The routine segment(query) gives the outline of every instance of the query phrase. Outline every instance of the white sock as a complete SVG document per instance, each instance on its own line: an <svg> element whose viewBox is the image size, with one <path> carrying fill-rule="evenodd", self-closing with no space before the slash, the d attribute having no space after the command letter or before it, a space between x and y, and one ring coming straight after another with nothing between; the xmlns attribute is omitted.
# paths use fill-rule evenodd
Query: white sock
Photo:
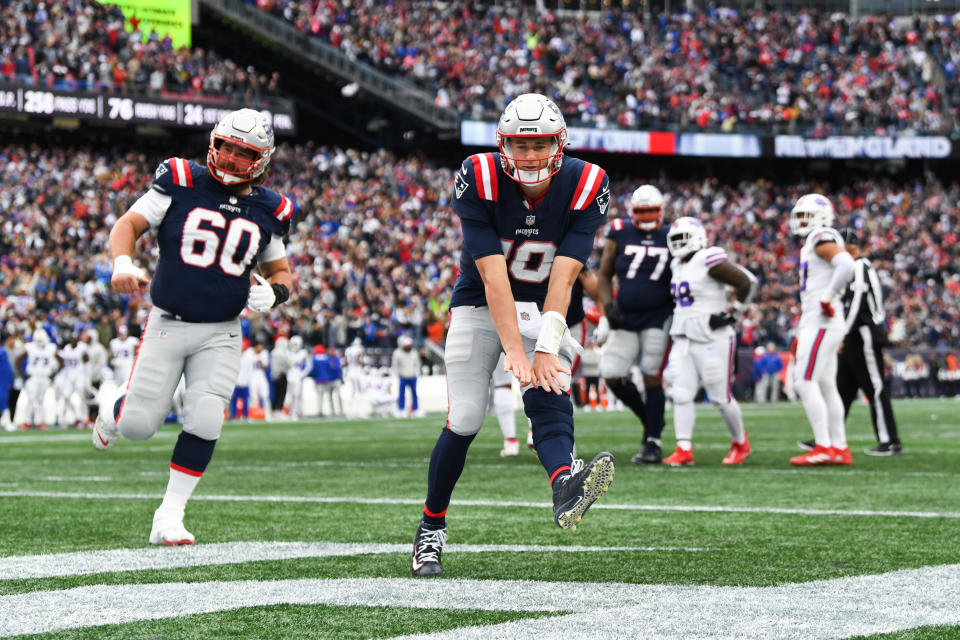
<svg viewBox="0 0 960 640"><path fill-rule="evenodd" d="M844 410L843 403L835 384L831 385L827 384L823 392L826 410L826 419L828 427L829 436L832 444L835 448L843 449L847 447L847 443L845 429Z"/></svg>
<svg viewBox="0 0 960 640"><path fill-rule="evenodd" d="M674 425L677 442L679 447L687 452L692 449L692 438L695 422L696 412L694 404L691 402L686 403L678 403L674 405Z"/></svg>
<svg viewBox="0 0 960 640"><path fill-rule="evenodd" d="M497 387L494 391L494 410L499 422L504 439L516 439L516 414L514 404L513 389L506 387Z"/></svg>
<svg viewBox="0 0 960 640"><path fill-rule="evenodd" d="M737 401L734 399L724 405L719 406L720 413L731 435L732 441L741 444L745 441L745 430L742 415L742 411Z"/></svg>
<svg viewBox="0 0 960 640"><path fill-rule="evenodd" d="M160 509L176 511L182 514L188 501L196 487L201 477L188 474L171 468L168 484Z"/></svg>
<svg viewBox="0 0 960 640"><path fill-rule="evenodd" d="M818 384L812 381L804 380L796 383L796 391L803 405L814 434L816 445L830 447L832 442L827 420L828 416L827 406ZM842 404L841 406L841 417L842 415Z"/></svg>

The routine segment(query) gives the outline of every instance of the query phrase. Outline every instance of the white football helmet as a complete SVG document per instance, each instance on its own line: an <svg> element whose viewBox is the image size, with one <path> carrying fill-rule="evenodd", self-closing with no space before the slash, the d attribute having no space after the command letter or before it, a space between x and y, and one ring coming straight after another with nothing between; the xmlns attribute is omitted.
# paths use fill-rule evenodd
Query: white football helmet
<svg viewBox="0 0 960 640"><path fill-rule="evenodd" d="M223 184L237 184L254 180L264 172L275 149L275 138L272 126L267 115L252 109L244 108L227 114L211 131L207 157L207 165L211 175ZM252 152L249 157L233 153L225 153L221 151L222 144L227 141Z"/></svg>
<svg viewBox="0 0 960 640"><path fill-rule="evenodd" d="M45 346L50 344L50 338L47 332L41 327L37 327L32 335L32 341L39 346Z"/></svg>
<svg viewBox="0 0 960 640"><path fill-rule="evenodd" d="M301 350L303 346L303 338L299 335L294 335L289 338L289 349L294 352Z"/></svg>
<svg viewBox="0 0 960 640"><path fill-rule="evenodd" d="M668 248L672 256L682 259L707 246L707 238L706 231L700 221L694 218L685 216L674 221L668 230L667 239Z"/></svg>
<svg viewBox="0 0 960 640"><path fill-rule="evenodd" d="M799 198L791 211L789 223L789 228L792 234L802 237L806 236L815 229L823 227L829 227L833 225L835 215L834 208L830 200L821 194L811 193Z"/></svg>
<svg viewBox="0 0 960 640"><path fill-rule="evenodd" d="M662 225L664 201L662 193L654 185L646 184L637 188L633 193L630 200L631 219L636 227L644 231L654 231Z"/></svg>
<svg viewBox="0 0 960 640"><path fill-rule="evenodd" d="M559 171L562 165L564 148L567 140L567 132L563 116L555 103L541 94L529 93L520 95L508 104L499 119L496 136L503 170L512 179L522 184L533 186L543 183ZM551 144L547 153L541 156L519 158L513 147L513 141L519 138L541 138L551 137ZM527 168L522 169L518 168L518 162ZM529 167L535 163L537 168Z"/></svg>

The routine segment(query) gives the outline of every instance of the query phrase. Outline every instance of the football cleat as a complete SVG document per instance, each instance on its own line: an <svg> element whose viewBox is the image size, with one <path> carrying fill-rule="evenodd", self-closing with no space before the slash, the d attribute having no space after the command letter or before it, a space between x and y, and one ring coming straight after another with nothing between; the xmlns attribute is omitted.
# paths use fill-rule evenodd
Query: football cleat
<svg viewBox="0 0 960 640"><path fill-rule="evenodd" d="M813 450L803 455L794 457L790 459L790 464L797 466L824 466L834 464L834 452L832 447L826 447L816 444Z"/></svg>
<svg viewBox="0 0 960 640"><path fill-rule="evenodd" d="M691 466L695 464L692 448L689 450L684 450L678 446L675 452L667 458L663 460L663 464L676 467L683 466Z"/></svg>
<svg viewBox="0 0 960 640"><path fill-rule="evenodd" d="M903 454L903 449L901 443L888 443L880 443L877 447L870 449L866 449L864 453L871 456L890 456Z"/></svg>
<svg viewBox="0 0 960 640"><path fill-rule="evenodd" d="M842 448L833 447L832 449L834 457L834 464L846 466L852 464L852 456L849 447Z"/></svg>
<svg viewBox="0 0 960 640"><path fill-rule="evenodd" d="M109 425L98 415L92 431L92 441L95 448L99 450L105 450L112 446L119 437L119 429L114 425Z"/></svg>
<svg viewBox="0 0 960 640"><path fill-rule="evenodd" d="M182 545L192 545L196 542L194 535L185 529L182 521L183 517L183 511L158 508L155 512L149 540L150 544L167 546Z"/></svg>
<svg viewBox="0 0 960 640"><path fill-rule="evenodd" d="M742 444L740 443L733 442L730 450L726 457L723 458L722 463L724 465L737 465L742 464L745 459L751 454L752 450L749 439L745 437L745 440Z"/></svg>
<svg viewBox="0 0 960 640"><path fill-rule="evenodd" d="M571 473L556 479L553 492L554 518L557 525L562 529L575 530L585 513L600 496L607 491L613 479L615 466L614 456L607 452L598 453L591 462L584 467L583 461L578 459L574 461Z"/></svg>
<svg viewBox="0 0 960 640"><path fill-rule="evenodd" d="M662 454L661 447L651 440L647 440L639 452L631 458L631 462L637 464L660 464L662 461Z"/></svg>
<svg viewBox="0 0 960 640"><path fill-rule="evenodd" d="M445 527L433 529L421 521L415 534L411 567L414 575L419 577L428 576L442 575L442 562L441 558L442 550L447 538Z"/></svg>
<svg viewBox="0 0 960 640"><path fill-rule="evenodd" d="M500 452L500 457L514 457L518 456L519 448L518 440L514 438L512 439L505 439L503 447Z"/></svg>
<svg viewBox="0 0 960 640"><path fill-rule="evenodd" d="M803 441L797 441L797 446L803 450L808 452L813 451L816 445L815 440L807 440Z"/></svg>

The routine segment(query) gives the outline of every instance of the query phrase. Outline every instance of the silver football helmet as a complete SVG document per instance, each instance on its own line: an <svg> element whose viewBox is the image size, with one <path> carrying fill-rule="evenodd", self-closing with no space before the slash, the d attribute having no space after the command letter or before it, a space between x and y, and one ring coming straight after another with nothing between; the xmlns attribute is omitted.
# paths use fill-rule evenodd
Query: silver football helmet
<svg viewBox="0 0 960 640"><path fill-rule="evenodd" d="M662 193L654 186L647 183L637 188L633 193L629 203L632 221L636 227L644 231L654 231L662 225L664 210L664 199Z"/></svg>
<svg viewBox="0 0 960 640"><path fill-rule="evenodd" d="M502 168L509 177L522 184L533 186L543 183L559 171L563 161L563 152L567 139L567 130L563 116L555 103L541 94L530 93L520 95L508 104L499 118L496 137L499 149ZM549 147L541 154L531 157L526 154L521 155L514 147L514 141L525 138L550 138Z"/></svg>
<svg viewBox="0 0 960 640"><path fill-rule="evenodd" d="M789 223L789 230L795 235L802 237L806 236L815 229L823 227L829 227L833 225L835 214L834 208L830 200L821 194L812 193L800 197L791 211Z"/></svg>
<svg viewBox="0 0 960 640"><path fill-rule="evenodd" d="M674 221L667 232L667 245L672 256L682 259L707 246L707 238L706 231L700 221L692 217L685 216Z"/></svg>
<svg viewBox="0 0 960 640"><path fill-rule="evenodd" d="M224 184L238 184L251 181L263 174L275 149L275 138L272 126L267 115L252 109L244 108L227 114L211 131L207 157L207 166L212 176ZM235 146L232 152L222 151L225 141Z"/></svg>

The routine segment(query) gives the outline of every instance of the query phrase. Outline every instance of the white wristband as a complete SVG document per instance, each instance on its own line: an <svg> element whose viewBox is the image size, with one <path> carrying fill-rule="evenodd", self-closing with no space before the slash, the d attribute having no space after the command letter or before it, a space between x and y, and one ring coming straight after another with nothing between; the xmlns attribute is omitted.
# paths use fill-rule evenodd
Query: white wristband
<svg viewBox="0 0 960 640"><path fill-rule="evenodd" d="M131 257L128 255L121 255L115 258L112 270L124 273L130 273L134 268Z"/></svg>
<svg viewBox="0 0 960 640"><path fill-rule="evenodd" d="M821 296L821 302L832 303L836 299L837 295L835 292L828 290Z"/></svg>
<svg viewBox="0 0 960 640"><path fill-rule="evenodd" d="M559 312L553 311L548 311L542 315L540 331L536 345L536 351L557 355L560 345L567 328L566 320Z"/></svg>
<svg viewBox="0 0 960 640"><path fill-rule="evenodd" d="M732 303L731 307L734 311L738 313L742 313L745 309L747 305L745 303L735 299Z"/></svg>

